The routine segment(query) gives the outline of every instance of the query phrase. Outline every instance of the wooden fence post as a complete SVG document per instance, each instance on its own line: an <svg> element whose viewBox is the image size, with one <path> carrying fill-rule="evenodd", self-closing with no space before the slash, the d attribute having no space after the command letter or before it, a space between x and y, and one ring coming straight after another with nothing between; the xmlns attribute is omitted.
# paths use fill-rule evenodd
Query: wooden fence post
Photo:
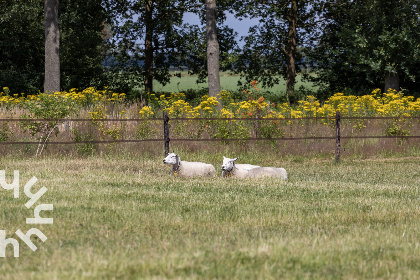
<svg viewBox="0 0 420 280"><path fill-rule="evenodd" d="M341 118L340 113L338 110L336 113L336 144L335 159L337 163L340 161L340 153L341 149L340 138L340 126Z"/></svg>
<svg viewBox="0 0 420 280"><path fill-rule="evenodd" d="M170 140L169 135L169 117L167 112L165 112L163 113L163 117L164 123L163 121L164 127L164 131L163 129L165 142L164 143L165 155L166 157L169 153L169 144Z"/></svg>
<svg viewBox="0 0 420 280"><path fill-rule="evenodd" d="M261 119L261 112L257 112L255 116L255 117L257 120L254 125L255 132L255 136L256 138L260 138L261 136L261 131L260 133L261 128L261 124L259 120Z"/></svg>

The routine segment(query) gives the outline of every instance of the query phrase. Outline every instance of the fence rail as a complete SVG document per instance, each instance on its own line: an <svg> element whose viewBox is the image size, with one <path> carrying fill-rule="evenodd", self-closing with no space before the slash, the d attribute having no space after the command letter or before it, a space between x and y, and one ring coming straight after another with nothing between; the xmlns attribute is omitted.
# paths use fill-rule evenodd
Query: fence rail
<svg viewBox="0 0 420 280"><path fill-rule="evenodd" d="M96 119L94 120L89 118L87 119L83 118L55 119L27 119L5 118L0 118L0 122L24 122L47 121L60 121L89 122L94 121L127 122L132 122L152 121L162 121L166 118L125 118L101 119ZM170 121L199 121L208 120L229 121L233 120L252 121L277 120L284 121L295 120L335 120L337 117L312 117L290 118L239 118L233 117L235 118L171 118ZM388 119L420 119L420 116L415 116L409 117L405 116L393 117L342 117L341 115L340 119L343 120L363 119L367 120Z"/></svg>
<svg viewBox="0 0 420 280"><path fill-rule="evenodd" d="M325 137L312 137L272 138L236 138L220 139L206 138L202 139L182 138L170 138L170 141L187 142L197 142L238 141L284 141L307 140L333 140L337 138L333 136L327 136ZM123 143L130 143L153 142L163 142L167 140L163 138L161 139L141 139L119 140L110 140L74 141L58 141L48 142L48 145L71 144L100 144ZM341 136L340 139L420 139L420 136ZM0 145L14 145L35 144L39 144L39 141L2 141Z"/></svg>
<svg viewBox="0 0 420 280"><path fill-rule="evenodd" d="M395 117L342 117L338 111L335 117L313 117L291 118L175 118L171 119L165 112L162 118L141 119L137 118L128 118L96 119L95 120L82 118L66 119L28 119L6 118L1 118L0 122L45 122L54 121L59 123L70 122L128 122L159 121L163 122L163 138L159 139L136 139L114 140L56 141L50 141L47 145L63 145L86 144L100 144L123 143L160 142L164 142L164 146L165 154L169 152L169 142L201 142L234 141L287 141L310 140L336 140L336 148L335 152L337 162L340 158L341 144L341 139L420 139L420 135L412 136L405 136L401 135L395 136L370 135L358 136L342 136L340 125L342 120L383 120L396 119L401 120L406 119L413 120L417 119L420 120L420 116L406 117L407 116ZM236 138L221 139L219 138L169 138L169 122L186 121L237 121L276 121L325 120L335 121L335 136L319 136L297 137L264 138L258 137ZM40 141L2 141L0 145L39 145Z"/></svg>

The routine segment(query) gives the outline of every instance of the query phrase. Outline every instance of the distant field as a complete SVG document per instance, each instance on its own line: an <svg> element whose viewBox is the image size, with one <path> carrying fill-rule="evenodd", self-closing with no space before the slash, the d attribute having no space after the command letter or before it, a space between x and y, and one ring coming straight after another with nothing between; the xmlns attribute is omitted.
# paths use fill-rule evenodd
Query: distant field
<svg viewBox="0 0 420 280"><path fill-rule="evenodd" d="M282 158L279 154L248 153L239 155L242 163L265 164L284 167L288 172L290 181L224 179L219 177L186 179L169 177L170 167L163 164L161 156L143 154L139 155L99 156L81 158L66 156L41 158L37 159L4 155L0 160L1 169L6 171L7 182L11 182L14 170L20 170L20 198L14 199L12 191L0 188L0 230L6 230L6 238L18 238L14 233L18 228L25 232L32 227L40 229L48 238L44 243L33 236L32 240L38 248L34 253L20 240L20 258L13 258L12 246L6 247L7 258L0 258L1 279L255 279L420 279L420 157L351 160L336 164L327 159ZM33 175L39 179L31 192L35 193L42 185L48 189L38 203L53 203L54 211L41 211L41 217L54 217L53 225L25 225L25 219L33 216L33 208L27 209L23 186ZM223 153L193 153L180 151L184 160L210 162L219 170Z"/></svg>
<svg viewBox="0 0 420 280"><path fill-rule="evenodd" d="M195 89L206 88L208 87L207 83L196 84L197 76L190 76L184 73L181 78L176 77L172 77L170 83L164 86L155 81L154 86L155 91L180 92L184 91L188 89ZM238 90L237 84L241 77L235 75L231 75L227 73L222 73L220 77L222 90L234 91ZM284 95L286 88L286 80L281 80L280 84L276 85L272 88L261 88L262 91L267 90L276 94ZM302 75L297 75L296 89L303 85L304 87L310 89L314 87L312 83L302 81Z"/></svg>

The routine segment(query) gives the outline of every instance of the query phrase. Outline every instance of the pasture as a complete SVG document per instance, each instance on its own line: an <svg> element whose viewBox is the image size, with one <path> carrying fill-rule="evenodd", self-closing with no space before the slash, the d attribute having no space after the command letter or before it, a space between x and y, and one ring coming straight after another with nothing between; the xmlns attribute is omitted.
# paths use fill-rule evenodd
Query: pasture
<svg viewBox="0 0 420 280"><path fill-rule="evenodd" d="M32 237L39 250L33 252L20 240L20 257L15 259L10 245L6 251L6 258L0 258L0 270L4 279L214 279L420 279L420 156L405 157L358 159L347 159L336 165L331 159L282 157L276 154L238 154L180 152L183 160L202 161L214 164L219 175L223 156L241 156L241 163L277 166L286 168L290 179L286 182L276 179L250 180L211 178L174 178L169 176L170 167L162 163L163 156L150 153L140 154L100 155L83 158L59 155L35 159L13 155L2 156L0 162L9 183L12 179L14 169L20 171L20 198L14 200L12 191L0 189L0 229L7 231L7 237L19 238L14 233L18 228L25 232L33 226L25 224L25 219L33 216L33 209L27 209L24 205L28 200L23 193L23 186L33 175L39 179L33 191L43 186L49 189L40 199L40 203L53 203L54 211L41 211L41 216L54 218L54 224L37 226L48 238L44 243Z"/></svg>
<svg viewBox="0 0 420 280"><path fill-rule="evenodd" d="M197 75L190 75L185 71L181 72L181 77L172 76L169 84L163 85L154 80L154 90L158 92L182 92L191 89L198 90L207 86L208 88L207 79L205 83L197 83ZM233 92L237 91L239 88L237 84L241 77L238 75L231 74L227 72L221 72L220 77L221 89ZM261 88L262 92L269 91L279 95L284 95L286 91L286 81L282 78L280 78L280 83L275 85L271 88ZM307 81L303 81L302 75L297 75L295 89L297 90L302 86L308 89L316 89L317 87L313 85L313 83Z"/></svg>

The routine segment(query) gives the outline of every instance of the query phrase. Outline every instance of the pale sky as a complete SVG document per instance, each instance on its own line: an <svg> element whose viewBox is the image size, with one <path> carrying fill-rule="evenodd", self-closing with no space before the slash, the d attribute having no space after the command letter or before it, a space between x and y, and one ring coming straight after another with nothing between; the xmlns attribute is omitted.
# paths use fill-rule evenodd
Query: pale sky
<svg viewBox="0 0 420 280"><path fill-rule="evenodd" d="M247 19L239 20L235 18L233 14L227 14L227 18L225 24L236 31L238 33L238 37L237 40L240 46L244 44L239 42L240 37L248 34L249 27L256 25L259 23L258 19ZM198 16L196 14L190 13L186 13L184 16L184 21L187 23L192 24L196 24L200 25L200 21Z"/></svg>

